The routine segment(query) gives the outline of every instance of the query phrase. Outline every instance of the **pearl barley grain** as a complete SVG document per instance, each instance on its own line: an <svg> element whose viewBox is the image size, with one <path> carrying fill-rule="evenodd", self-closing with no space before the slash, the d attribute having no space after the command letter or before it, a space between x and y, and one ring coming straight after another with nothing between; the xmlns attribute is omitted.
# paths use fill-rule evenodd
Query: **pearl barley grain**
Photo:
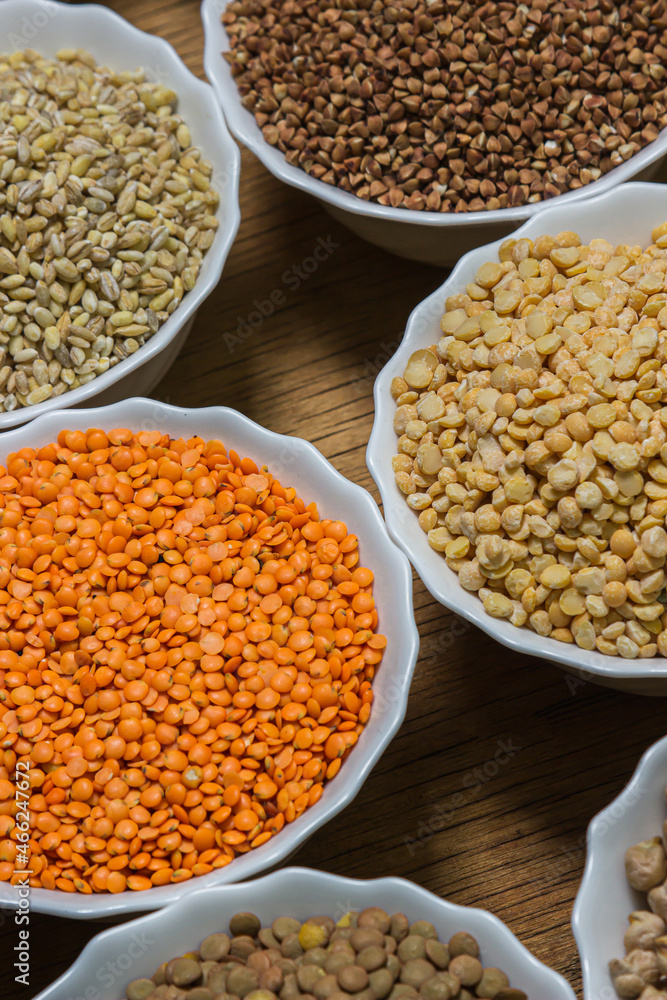
<svg viewBox="0 0 667 1000"><path fill-rule="evenodd" d="M396 479L434 550L440 552L465 589L478 594L488 615L586 649L630 659L667 655L667 617L665 595L667 544L667 226L657 226L648 249L595 239L584 245L575 232L563 232L534 240L509 238L499 247L499 261L483 264L466 290L447 297L439 342L415 350L395 388L411 387L413 395L397 409L398 454L393 460ZM425 417L401 423L400 412Z"/></svg>
<svg viewBox="0 0 667 1000"><path fill-rule="evenodd" d="M47 59L32 49L0 55L0 413L35 405L89 383L138 350L168 320L195 283L219 223L216 214L219 198L211 182L214 168L191 143L188 130L176 110L177 94L163 84L149 81L143 71L117 73L97 65L89 52L71 49Z"/></svg>

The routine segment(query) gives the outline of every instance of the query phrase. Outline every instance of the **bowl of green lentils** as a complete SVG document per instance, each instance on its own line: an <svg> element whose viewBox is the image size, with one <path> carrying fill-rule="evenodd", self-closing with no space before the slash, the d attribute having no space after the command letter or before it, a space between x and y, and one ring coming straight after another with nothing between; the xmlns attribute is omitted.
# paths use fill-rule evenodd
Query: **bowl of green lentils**
<svg viewBox="0 0 667 1000"><path fill-rule="evenodd" d="M104 931L91 940L72 967L35 1000L83 995L94 980L99 1000L156 1000L173 996L201 1000L228 995L258 1000L325 998L367 1000L438 998L492 1000L575 1000L572 989L561 976L538 961L499 919L487 911L451 904L414 884L395 877L362 882L309 869L287 868L251 882L194 890L165 909Z"/></svg>

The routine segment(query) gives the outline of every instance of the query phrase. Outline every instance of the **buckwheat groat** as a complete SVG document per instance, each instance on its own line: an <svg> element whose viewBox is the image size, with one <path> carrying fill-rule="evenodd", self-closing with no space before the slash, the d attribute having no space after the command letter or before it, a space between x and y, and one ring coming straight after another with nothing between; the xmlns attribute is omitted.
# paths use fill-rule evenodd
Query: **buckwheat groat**
<svg viewBox="0 0 667 1000"><path fill-rule="evenodd" d="M664 79L667 48L664 2L593 0L532 0L528 5L447 0L232 0L221 15L231 44L227 57L244 105L254 115L267 143L281 151L288 162L323 182L382 205L414 211L461 212L503 209L540 201L593 182L655 139L667 122Z"/></svg>

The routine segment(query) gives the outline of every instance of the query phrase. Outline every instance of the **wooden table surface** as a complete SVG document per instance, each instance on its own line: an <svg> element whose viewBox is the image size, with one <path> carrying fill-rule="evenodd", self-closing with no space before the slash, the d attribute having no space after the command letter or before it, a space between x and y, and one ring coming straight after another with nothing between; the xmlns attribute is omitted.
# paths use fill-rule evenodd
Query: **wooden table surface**
<svg viewBox="0 0 667 1000"><path fill-rule="evenodd" d="M510 652L436 603L416 577L413 596L422 645L405 723L354 803L300 850L293 863L355 877L403 876L456 903L485 907L504 920L526 946L580 990L580 965L570 926L571 909L584 865L586 824L624 787L642 752L665 732L663 702L610 691L569 677L557 667ZM373 419L372 379L401 333L411 309L444 279L442 271L398 259L367 245L336 223L311 199L279 183L244 149L241 186L242 224L219 286L202 307L181 358L155 392L157 398L184 406L227 404L275 431L309 438L342 473L379 497L365 465L365 450ZM102 924L31 916L31 980L27 989L13 982L13 949L18 940L12 912L0 913L0 998L28 1000L62 973ZM106 4L143 29L168 38L194 72L202 76L203 37L197 0L114 0ZM312 253L319 238L332 241L333 252L301 286L283 276ZM247 338L236 335L251 312L276 289L283 291L282 305Z"/></svg>

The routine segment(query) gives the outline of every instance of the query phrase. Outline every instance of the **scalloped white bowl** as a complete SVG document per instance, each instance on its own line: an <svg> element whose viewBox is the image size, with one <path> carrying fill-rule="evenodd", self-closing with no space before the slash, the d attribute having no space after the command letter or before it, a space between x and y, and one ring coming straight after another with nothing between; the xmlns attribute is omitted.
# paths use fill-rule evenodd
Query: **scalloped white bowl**
<svg viewBox="0 0 667 1000"><path fill-rule="evenodd" d="M403 374L408 359L415 350L437 342L441 334L439 325L447 296L463 290L483 262L496 260L500 241L472 251L462 259L446 281L411 313L401 344L375 381L375 419L367 451L367 464L381 494L389 533L406 554L434 598L514 651L547 659L578 675L583 680L642 694L667 694L667 659L659 658L633 661L582 650L578 647L540 636L528 628L516 628L506 621L494 619L485 613L478 597L462 588L440 554L431 549L415 515L396 486L390 458L396 453L396 436L393 429L394 402L389 391L392 378ZM585 240L604 236L613 243L649 244L651 229L667 218L667 186L629 183L585 202L550 207L523 225L513 236L530 238L572 229Z"/></svg>
<svg viewBox="0 0 667 1000"><path fill-rule="evenodd" d="M612 958L624 958L623 936L628 926L628 915L636 909L648 909L645 895L632 889L625 877L624 856L627 848L655 836L660 836L667 813L665 806L665 787L667 783L667 737L651 746L642 756L630 781L621 793L590 822L587 833L587 854L585 870L573 909L572 926L581 959L585 1000L618 1000L609 975L608 964Z"/></svg>
<svg viewBox="0 0 667 1000"><path fill-rule="evenodd" d="M92 986L95 990L91 1000L118 1000L129 982L142 976L151 977L161 963L197 946L206 935L228 928L229 918L238 911L254 911L265 926L281 915L290 915L302 920L316 914L327 914L339 920L347 911L377 904L389 912L404 912L410 920L425 919L431 921L445 941L458 931L466 930L478 939L484 966L498 966L506 972L513 987L524 990L532 1000L575 1000L573 990L561 976L537 960L499 919L487 911L452 904L408 881L395 877L361 881L303 868L287 868L252 882L190 891L187 897L157 913L139 918L99 934L89 942L71 968L53 984L37 996L34 1000L72 1000L89 995L85 991Z"/></svg>
<svg viewBox="0 0 667 1000"><path fill-rule="evenodd" d="M220 203L216 212L220 224L212 245L205 256L197 283L166 322L137 352L85 385L39 404L0 414L0 432L57 409L112 403L132 395L148 394L167 372L186 340L198 308L219 282L227 256L240 224L239 196L240 152L228 130L212 87L192 74L169 43L153 35L141 31L105 6L91 4L74 5L48 0L4 0L0 5L0 53L30 47L47 56L52 56L61 48L81 47L89 50L98 62L116 70L145 69L149 77L172 87L178 94L178 110L189 125L194 143L199 146L214 168L213 181L220 193Z"/></svg>
<svg viewBox="0 0 667 1000"><path fill-rule="evenodd" d="M303 499L316 502L321 515L342 519L359 538L362 561L375 572L374 592L380 617L379 627L389 642L374 682L375 699L369 722L336 778L326 785L321 800L265 844L238 858L224 868L188 882L136 892L127 891L120 894L77 895L53 890L31 889L30 902L31 910L75 918L93 918L156 909L192 893L196 886L213 886L249 878L280 864L309 837L355 798L363 783L398 730L405 715L410 684L419 648L419 637L413 616L412 575L408 560L389 539L379 509L367 491L343 477L310 442L268 431L235 410L222 407L183 409L152 400L137 398L103 408L52 412L23 427L3 434L0 443L0 463L13 451L22 447L47 444L63 429L112 428L124 426L134 430L161 430L177 436L195 435L222 440L226 447L267 466L284 485L294 486ZM17 907L16 888L0 882L0 906Z"/></svg>
<svg viewBox="0 0 667 1000"><path fill-rule="evenodd" d="M205 31L205 70L215 89L232 133L280 180L317 198L332 216L364 239L400 256L438 266L450 266L469 250L505 236L547 206L556 205L565 207L585 201L641 174L641 179L649 180L654 177L667 153L667 129L651 144L592 184L545 201L507 209L465 213L422 212L384 206L364 200L350 193L310 176L307 172L286 162L283 152L267 143L252 113L244 108L230 66L221 54L230 50L229 39L220 17L230 0L202 0L202 15Z"/></svg>

